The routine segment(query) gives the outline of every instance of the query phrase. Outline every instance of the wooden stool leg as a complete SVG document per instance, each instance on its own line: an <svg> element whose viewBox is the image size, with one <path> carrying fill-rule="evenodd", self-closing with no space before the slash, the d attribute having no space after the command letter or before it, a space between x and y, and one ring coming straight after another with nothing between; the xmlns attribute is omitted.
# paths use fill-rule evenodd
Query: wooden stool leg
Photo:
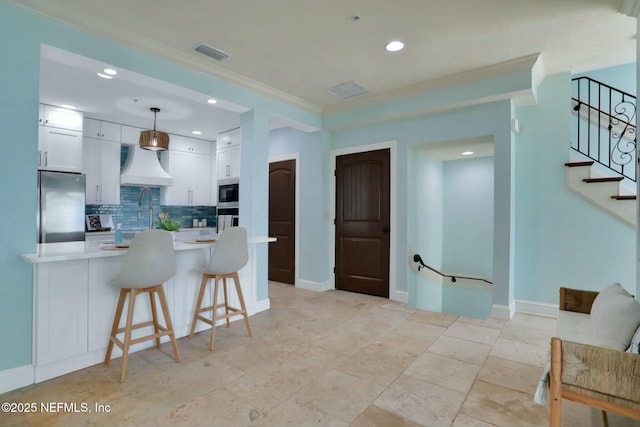
<svg viewBox="0 0 640 427"><path fill-rule="evenodd" d="M193 337L195 330L197 321L197 317L202 306L202 303L207 283L209 279L209 276L203 274L202 278L199 293L197 300L193 318L190 332L189 337Z"/></svg>
<svg viewBox="0 0 640 427"><path fill-rule="evenodd" d="M237 272L233 273L233 278L238 296L240 302L241 308L244 318L246 328L249 336L251 337L252 335L250 324L247 312L239 279Z"/></svg>
<svg viewBox="0 0 640 427"><path fill-rule="evenodd" d="M132 326L135 303L135 301L138 291L134 289L129 289L129 304L126 324L125 329L125 335L123 343L123 355L121 365L120 382L124 382L126 375L126 371L128 358L128 354L131 337Z"/></svg>
<svg viewBox="0 0 640 427"><path fill-rule="evenodd" d="M121 318L122 313L127 294L127 289L121 289L116 309L114 316L114 319L109 340L106 354L104 362L105 365L108 365L110 361L114 343L114 339L116 338L117 332Z"/></svg>
<svg viewBox="0 0 640 427"><path fill-rule="evenodd" d="M160 349L160 339L157 335L159 332L159 325L158 321L157 314L154 291L150 291L149 294L152 316L153 325L156 336L155 340L157 349Z"/></svg>
<svg viewBox="0 0 640 427"><path fill-rule="evenodd" d="M162 283L156 288L165 320L167 330L170 332L169 335L174 355L176 362L180 362L180 358L178 350L174 331L171 319L169 312L165 295Z"/></svg>
<svg viewBox="0 0 640 427"><path fill-rule="evenodd" d="M219 277L217 274L215 277L213 296L212 322L211 334L210 347L210 351L213 351L214 347L215 338L216 322L216 312L217 298L219 281Z"/></svg>
<svg viewBox="0 0 640 427"><path fill-rule="evenodd" d="M225 275L223 278L223 284L224 302L224 306L226 318L226 326L228 329L230 324L229 317L229 303L228 299L227 282L227 278Z"/></svg>
<svg viewBox="0 0 640 427"><path fill-rule="evenodd" d="M550 413L550 418L549 423L550 427L561 427L561 366L562 363L561 358L561 341L557 338L551 338L551 360L550 383L549 395Z"/></svg>

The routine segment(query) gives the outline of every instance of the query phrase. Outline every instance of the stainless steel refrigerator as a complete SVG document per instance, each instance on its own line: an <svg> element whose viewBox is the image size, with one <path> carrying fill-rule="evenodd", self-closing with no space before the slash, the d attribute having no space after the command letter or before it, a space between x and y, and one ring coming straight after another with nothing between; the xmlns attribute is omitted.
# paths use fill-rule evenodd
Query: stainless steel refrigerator
<svg viewBox="0 0 640 427"><path fill-rule="evenodd" d="M85 175L71 173L44 171L38 171L38 243L85 241Z"/></svg>

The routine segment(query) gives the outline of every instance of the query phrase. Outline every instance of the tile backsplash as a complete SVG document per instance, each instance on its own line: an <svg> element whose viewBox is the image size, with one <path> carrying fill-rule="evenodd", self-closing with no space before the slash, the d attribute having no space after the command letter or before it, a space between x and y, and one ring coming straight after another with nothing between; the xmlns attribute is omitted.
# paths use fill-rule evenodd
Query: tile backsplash
<svg viewBox="0 0 640 427"><path fill-rule="evenodd" d="M97 205L86 205L85 210L85 214L111 214L113 219L113 224L121 223L123 228L127 230L134 230L147 229L149 221L148 217L149 213L149 200L147 195L143 195L141 206L137 205L140 193L143 187L122 186L120 196L120 205L103 204ZM206 218L208 227L216 227L216 207L208 206L160 206L160 188L151 188L153 204L153 221L154 227L158 220L158 213L168 213L170 217L181 221L185 228L192 227L192 220L195 218L201 220ZM138 221L138 211L141 210L141 219Z"/></svg>

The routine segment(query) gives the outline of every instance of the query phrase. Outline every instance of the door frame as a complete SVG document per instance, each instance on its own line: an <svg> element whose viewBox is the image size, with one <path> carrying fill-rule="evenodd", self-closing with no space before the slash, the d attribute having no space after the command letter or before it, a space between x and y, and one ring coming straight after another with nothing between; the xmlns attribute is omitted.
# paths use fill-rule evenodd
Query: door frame
<svg viewBox="0 0 640 427"><path fill-rule="evenodd" d="M335 266L335 236L336 228L334 221L336 216L335 207L335 202L336 194L335 183L336 157L338 156L385 149L390 149L390 233L389 264L389 299L406 303L408 298L407 292L397 290L396 275L397 245L397 198L395 189L397 184L397 140L354 146L330 150L330 170L329 174L330 180L329 188L330 230L331 235L329 243L330 277L330 288L335 290L335 273L332 271Z"/></svg>
<svg viewBox="0 0 640 427"><path fill-rule="evenodd" d="M294 286L299 287L299 239L300 233L299 229L300 225L300 155L299 151L294 153L272 156L267 159L269 164L276 162L290 160L295 160L295 213L294 217L295 223L294 255L295 259L294 266Z"/></svg>

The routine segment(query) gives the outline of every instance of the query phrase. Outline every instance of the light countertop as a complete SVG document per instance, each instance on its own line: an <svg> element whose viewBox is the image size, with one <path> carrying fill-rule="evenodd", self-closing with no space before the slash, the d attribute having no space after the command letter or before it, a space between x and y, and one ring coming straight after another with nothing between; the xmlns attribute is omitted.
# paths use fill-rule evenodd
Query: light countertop
<svg viewBox="0 0 640 427"><path fill-rule="evenodd" d="M96 242L73 242L51 243L37 244L37 253L21 254L22 259L26 262L32 264L36 264L46 262L51 262L105 257L121 256L127 253L127 249L121 250L105 250L100 248L105 245ZM174 251L197 250L214 247L215 243L189 243L185 241L174 240ZM248 243L252 245L266 243L276 241L274 237L260 236L256 236L248 238Z"/></svg>

